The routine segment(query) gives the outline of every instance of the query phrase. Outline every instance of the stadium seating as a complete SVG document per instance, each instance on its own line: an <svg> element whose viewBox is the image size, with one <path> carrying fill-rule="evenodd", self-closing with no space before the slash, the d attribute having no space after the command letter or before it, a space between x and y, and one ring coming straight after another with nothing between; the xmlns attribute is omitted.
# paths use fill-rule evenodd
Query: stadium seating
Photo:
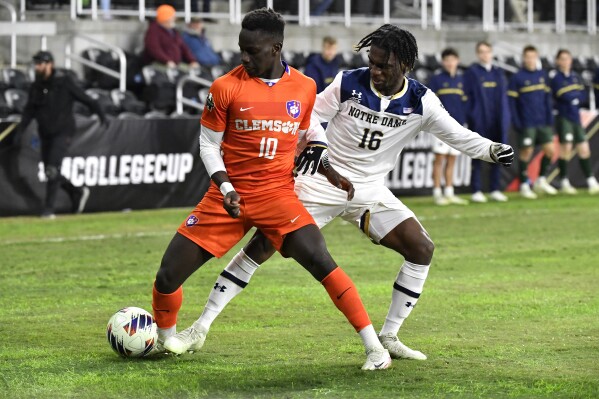
<svg viewBox="0 0 599 399"><path fill-rule="evenodd" d="M31 85L31 81L27 73L21 70L13 68L4 68L2 71L2 76L5 83L11 88L19 89L27 91Z"/></svg>
<svg viewBox="0 0 599 399"><path fill-rule="evenodd" d="M24 110L28 100L28 93L22 89L10 88L4 92L4 97L7 105L12 113L22 114Z"/></svg>
<svg viewBox="0 0 599 399"><path fill-rule="evenodd" d="M110 93L113 104L118 108L119 114L119 118L121 114L128 113L136 115L143 115L146 110L146 104L143 102L137 99L133 93L129 91L123 92L117 89L113 89Z"/></svg>
<svg viewBox="0 0 599 399"><path fill-rule="evenodd" d="M119 113L119 108L115 104L112 99L111 94L107 91L101 89L91 88L84 92L90 97L98 102L106 114L110 115L115 116Z"/></svg>

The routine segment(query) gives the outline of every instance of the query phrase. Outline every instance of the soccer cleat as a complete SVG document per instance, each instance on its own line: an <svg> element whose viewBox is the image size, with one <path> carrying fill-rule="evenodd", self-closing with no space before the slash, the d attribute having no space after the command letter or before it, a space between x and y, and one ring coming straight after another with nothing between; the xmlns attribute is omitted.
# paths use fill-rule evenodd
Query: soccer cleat
<svg viewBox="0 0 599 399"><path fill-rule="evenodd" d="M546 194L551 195L556 195L558 191L552 186L548 183L546 177L542 176L537 179L537 180L534 185L534 190L538 193Z"/></svg>
<svg viewBox="0 0 599 399"><path fill-rule="evenodd" d="M489 195L492 200L498 202L504 202L508 201L508 198L500 191L496 190L492 192Z"/></svg>
<svg viewBox="0 0 599 399"><path fill-rule="evenodd" d="M165 349L164 345L164 341L160 339L157 339L152 349L146 356L167 355L170 353Z"/></svg>
<svg viewBox="0 0 599 399"><path fill-rule="evenodd" d="M599 184L594 176L592 176L587 179L588 187L589 194L599 194Z"/></svg>
<svg viewBox="0 0 599 399"><path fill-rule="evenodd" d="M379 340L384 348L388 350L391 357L395 359L403 359L422 360L426 360L428 357L421 352L412 349L403 344L394 334L390 333L385 335L379 335Z"/></svg>
<svg viewBox="0 0 599 399"><path fill-rule="evenodd" d="M206 339L207 331L197 329L192 326L166 339L164 343L164 347L171 352L179 355L187 351L188 352L192 353L201 349Z"/></svg>
<svg viewBox="0 0 599 399"><path fill-rule="evenodd" d="M434 198L433 196L434 204L440 206L444 206L449 205L449 202L445 197L441 196L435 196Z"/></svg>
<svg viewBox="0 0 599 399"><path fill-rule="evenodd" d="M520 186L520 194L523 198L530 199L537 199L537 195L532 191L530 185L527 183L522 183Z"/></svg>
<svg viewBox="0 0 599 399"><path fill-rule="evenodd" d="M477 203L485 203L487 202L487 198L485 196L481 191L478 191L473 194L472 193L471 201Z"/></svg>
<svg viewBox="0 0 599 399"><path fill-rule="evenodd" d="M367 348L366 353L367 357L366 361L362 367L362 370L380 370L387 369L391 365L392 361L391 357L387 349L375 348Z"/></svg>
<svg viewBox="0 0 599 399"><path fill-rule="evenodd" d="M451 196L447 196L445 197L447 200L449 204L460 205L468 205L469 203L470 202L462 198L453 195Z"/></svg>
<svg viewBox="0 0 599 399"><path fill-rule="evenodd" d="M563 180L562 178L560 191L565 194L572 195L573 195L577 194L577 190L573 187L567 178Z"/></svg>
<svg viewBox="0 0 599 399"><path fill-rule="evenodd" d="M40 215L41 219L52 220L56 219L56 215L51 211L45 211Z"/></svg>

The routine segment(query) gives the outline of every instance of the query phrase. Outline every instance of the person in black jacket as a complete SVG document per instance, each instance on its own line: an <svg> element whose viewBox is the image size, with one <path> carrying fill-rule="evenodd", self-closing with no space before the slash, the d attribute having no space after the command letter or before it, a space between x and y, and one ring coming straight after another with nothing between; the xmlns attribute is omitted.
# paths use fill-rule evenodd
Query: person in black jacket
<svg viewBox="0 0 599 399"><path fill-rule="evenodd" d="M78 87L70 76L54 69L54 62L52 54L46 51L40 51L33 56L35 67L35 80L29 91L28 101L22 116L19 131L24 131L33 118L37 121L41 147L41 155L47 179L46 195L42 217L51 219L55 218L54 209L56 196L59 188L64 189L68 194L72 202L72 213L78 213L82 212L89 196L89 189L85 187L80 188L76 187L65 177L60 172L62 160L67 151L70 141L76 130L73 108L74 101L82 102L98 115L103 126L107 124L105 115L100 105L84 93L82 89Z"/></svg>

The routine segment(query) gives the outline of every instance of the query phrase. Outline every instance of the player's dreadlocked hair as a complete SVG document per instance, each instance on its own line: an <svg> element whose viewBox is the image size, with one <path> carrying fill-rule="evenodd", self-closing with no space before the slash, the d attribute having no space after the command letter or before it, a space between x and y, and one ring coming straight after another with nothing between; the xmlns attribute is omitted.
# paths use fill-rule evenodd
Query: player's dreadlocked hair
<svg viewBox="0 0 599 399"><path fill-rule="evenodd" d="M418 55L418 49L415 37L408 31L391 24L385 24L373 32L362 38L355 47L355 51L359 52L362 49L373 45L385 50L388 58L392 52L393 53L402 69L403 73L406 73L413 69Z"/></svg>
<svg viewBox="0 0 599 399"><path fill-rule="evenodd" d="M242 20L242 28L251 31L259 30L270 34L277 41L283 42L285 22L281 15L270 8L261 8L248 12Z"/></svg>

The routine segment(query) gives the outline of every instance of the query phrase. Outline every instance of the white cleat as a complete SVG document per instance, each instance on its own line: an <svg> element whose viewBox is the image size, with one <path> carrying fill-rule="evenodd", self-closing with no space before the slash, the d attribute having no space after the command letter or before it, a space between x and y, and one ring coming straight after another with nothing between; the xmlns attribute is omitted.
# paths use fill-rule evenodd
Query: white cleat
<svg viewBox="0 0 599 399"><path fill-rule="evenodd" d="M520 194L523 198L530 199L537 199L537 195L533 192L528 183L522 183L520 186Z"/></svg>
<svg viewBox="0 0 599 399"><path fill-rule="evenodd" d="M438 206L444 206L449 205L449 202L445 197L441 196L436 196L432 199L434 199L434 204Z"/></svg>
<svg viewBox="0 0 599 399"><path fill-rule="evenodd" d="M485 203L487 202L487 198L485 196L481 191L478 191L471 195L471 201L477 203Z"/></svg>
<svg viewBox="0 0 599 399"><path fill-rule="evenodd" d="M572 195L573 195L577 194L577 190L573 187L567 178L566 179L562 179L561 183L561 187L560 191L565 194Z"/></svg>
<svg viewBox="0 0 599 399"><path fill-rule="evenodd" d="M451 196L447 196L445 197L449 203L449 204L460 205L468 205L469 203L470 202L462 198L453 195Z"/></svg>
<svg viewBox="0 0 599 399"><path fill-rule="evenodd" d="M496 190L492 192L491 192L489 196L490 196L491 200L498 202L507 202L508 200L508 198L500 191Z"/></svg>
<svg viewBox="0 0 599 399"><path fill-rule="evenodd" d="M534 185L534 190L538 193L550 195L556 195L558 192L555 188L548 183L546 177L541 176L537 180Z"/></svg>
<svg viewBox="0 0 599 399"><path fill-rule="evenodd" d="M367 359L363 366L362 365L362 370L380 370L387 369L391 365L392 361L391 357L387 349L375 348L370 348L366 350Z"/></svg>
<svg viewBox="0 0 599 399"><path fill-rule="evenodd" d="M589 194L599 194L599 184L594 176L592 176L587 179L588 186L588 190Z"/></svg>
<svg viewBox="0 0 599 399"><path fill-rule="evenodd" d="M151 350L146 356L169 355L168 354L170 353L165 349L164 345L164 341L158 338Z"/></svg>
<svg viewBox="0 0 599 399"><path fill-rule="evenodd" d="M379 340L385 349L387 349L392 358L397 359L427 360L427 356L421 352L412 349L403 344L394 334L387 334L385 335L379 335Z"/></svg>
<svg viewBox="0 0 599 399"><path fill-rule="evenodd" d="M192 326L166 339L164 343L165 349L171 352L179 355L187 351L192 353L200 350L204 344L207 333L206 331L197 329Z"/></svg>

